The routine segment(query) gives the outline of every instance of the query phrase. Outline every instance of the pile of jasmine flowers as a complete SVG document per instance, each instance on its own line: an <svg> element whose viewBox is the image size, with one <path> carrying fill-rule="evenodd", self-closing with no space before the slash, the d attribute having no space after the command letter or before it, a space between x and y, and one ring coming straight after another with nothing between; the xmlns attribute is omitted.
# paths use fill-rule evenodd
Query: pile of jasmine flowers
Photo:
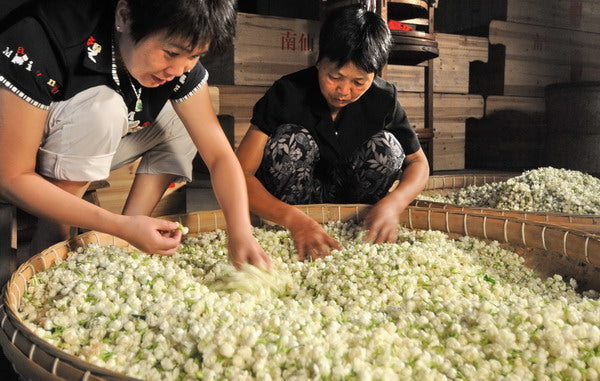
<svg viewBox="0 0 600 381"><path fill-rule="evenodd" d="M504 379L511 380L582 379L597 380L600 375L600 295L595 291L576 292L576 281L565 281L558 275L543 280L523 264L522 258L495 242L489 243L466 237L455 241L438 231L411 231L400 226L398 243L371 244L364 241L364 232L354 224L336 222L323 227L344 246L322 260L298 262L289 231L274 227L256 228L254 234L273 259L275 267L265 277L247 273L251 286L240 286L241 275L227 262L226 234L219 230L188 239L173 257L126 252L123 248L91 246L76 251L64 262L31 278L19 312L26 325L41 337L69 353L100 366L135 377L150 380L253 380L385 380Z"/></svg>
<svg viewBox="0 0 600 381"><path fill-rule="evenodd" d="M520 175L501 182L491 183L480 186L469 186L447 195L420 195L418 199L468 206L475 206L511 210L538 212L553 212L584 215L593 214L600 214L600 179L578 171L545 167L524 172Z"/></svg>

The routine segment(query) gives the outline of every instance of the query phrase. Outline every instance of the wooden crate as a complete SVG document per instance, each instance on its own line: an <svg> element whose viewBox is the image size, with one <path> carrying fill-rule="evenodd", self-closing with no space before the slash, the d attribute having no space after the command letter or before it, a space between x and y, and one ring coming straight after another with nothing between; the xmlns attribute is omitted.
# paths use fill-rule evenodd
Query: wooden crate
<svg viewBox="0 0 600 381"><path fill-rule="evenodd" d="M479 118L483 117L484 104L482 96L471 94L434 94L434 111L433 170L464 169L465 120L469 118ZM254 105L266 91L269 87L255 86L219 86L221 98L220 103L222 112L233 115L235 119L235 142L236 148L249 127ZM411 122L417 131L422 131L424 127L424 93L398 92L398 98L408 115Z"/></svg>
<svg viewBox="0 0 600 381"><path fill-rule="evenodd" d="M480 85L480 90L485 94L539 97L544 97L544 87L550 84L562 82L597 80L600 76L600 34L500 21L492 21L489 26L489 43L501 45L502 49L490 50L489 64L494 67L490 70L482 70L478 75L476 80Z"/></svg>
<svg viewBox="0 0 600 381"><path fill-rule="evenodd" d="M470 118L482 118L484 110L483 96L471 94L443 94L435 93L434 98L434 118L433 125L434 129L433 148L433 170L449 170L465 168L465 121ZM415 93L399 92L398 97L410 120L417 130L424 128L424 117L423 113L424 103L424 93Z"/></svg>
<svg viewBox="0 0 600 381"><path fill-rule="evenodd" d="M472 168L509 171L531 169L544 165L543 158L546 135L545 112L545 98L503 96L488 96L485 100L485 115L482 119L466 121L466 141L465 164L466 168Z"/></svg>
<svg viewBox="0 0 600 381"><path fill-rule="evenodd" d="M488 38L437 33L436 38L440 52L439 57L433 60L434 91L440 93L458 93L465 94L469 93L470 63L475 61L488 62ZM421 92L424 88L424 65L417 66L387 65L387 80L395 84L399 91L412 91Z"/></svg>
<svg viewBox="0 0 600 381"><path fill-rule="evenodd" d="M209 82L212 85L270 85L282 76L315 64L318 53L318 38L320 25L319 21L241 13L238 13L236 37L232 46L227 49L225 53L217 57L206 57L202 62L210 73Z"/></svg>

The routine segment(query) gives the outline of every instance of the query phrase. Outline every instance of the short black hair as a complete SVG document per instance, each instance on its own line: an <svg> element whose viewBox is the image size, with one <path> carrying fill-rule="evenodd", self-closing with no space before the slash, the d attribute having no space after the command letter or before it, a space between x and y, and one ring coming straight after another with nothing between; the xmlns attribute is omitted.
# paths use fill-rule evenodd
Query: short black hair
<svg viewBox="0 0 600 381"><path fill-rule="evenodd" d="M237 12L236 11L236 0L126 0L128 5L131 19L131 36L136 43L145 37L160 31L165 31L168 36L180 37L189 42L191 49L210 42L210 51L215 53L223 51L226 46L230 44L235 34Z"/></svg>
<svg viewBox="0 0 600 381"><path fill-rule="evenodd" d="M328 14L321 27L319 38L319 52L318 61L327 58L341 67L351 62L361 69L368 73L379 73L387 62L391 45L391 33L385 21L382 17L375 13L367 10L361 5L352 5L334 9Z"/></svg>

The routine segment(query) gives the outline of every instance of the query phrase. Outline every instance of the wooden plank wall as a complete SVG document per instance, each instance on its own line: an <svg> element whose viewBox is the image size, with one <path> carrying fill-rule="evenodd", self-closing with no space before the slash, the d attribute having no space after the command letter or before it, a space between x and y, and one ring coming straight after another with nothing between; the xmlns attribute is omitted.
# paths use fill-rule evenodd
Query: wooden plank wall
<svg viewBox="0 0 600 381"><path fill-rule="evenodd" d="M435 12L435 22L436 30L446 33L468 35L474 35L485 36L486 34L488 25L490 20L495 19L505 20L506 16L506 0L442 0L439 4Z"/></svg>
<svg viewBox="0 0 600 381"><path fill-rule="evenodd" d="M318 51L318 30L320 25L317 21L239 13L237 27L237 36L234 42L234 49L228 59L230 63L211 66L210 60L204 63L209 69L213 78L218 78L212 82L219 85L233 85L268 86L281 76L311 65L315 62ZM468 62L479 60L483 61L487 60L487 39L470 36L451 35L439 33L436 37L440 46L441 54L436 64L438 92L468 93L464 85L468 81ZM397 73L388 73L388 79L399 84L399 89L403 91L423 91L423 80L420 74L422 68L407 66L389 65L390 70ZM219 75L223 72L229 72L225 75Z"/></svg>
<svg viewBox="0 0 600 381"><path fill-rule="evenodd" d="M437 33L436 37L441 55L433 61L434 117L433 170L452 170L465 168L465 121L469 118L479 118L483 116L483 98L478 95L469 95L470 71L472 61L486 62L488 58L488 38ZM407 114L418 130L424 127L424 101L423 97L424 85L424 68L420 66L410 66L388 65L386 79L396 85L399 91L398 97L401 103L407 110Z"/></svg>

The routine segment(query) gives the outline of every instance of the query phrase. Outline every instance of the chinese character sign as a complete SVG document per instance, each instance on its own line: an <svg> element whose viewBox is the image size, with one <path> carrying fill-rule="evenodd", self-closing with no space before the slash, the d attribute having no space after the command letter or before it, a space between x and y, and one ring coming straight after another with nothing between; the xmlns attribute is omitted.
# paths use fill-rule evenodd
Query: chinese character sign
<svg viewBox="0 0 600 381"><path fill-rule="evenodd" d="M302 33L298 36L298 33L288 31L284 33L282 33L281 39L281 50L304 51L313 51L313 46L314 40L312 36L308 34Z"/></svg>

